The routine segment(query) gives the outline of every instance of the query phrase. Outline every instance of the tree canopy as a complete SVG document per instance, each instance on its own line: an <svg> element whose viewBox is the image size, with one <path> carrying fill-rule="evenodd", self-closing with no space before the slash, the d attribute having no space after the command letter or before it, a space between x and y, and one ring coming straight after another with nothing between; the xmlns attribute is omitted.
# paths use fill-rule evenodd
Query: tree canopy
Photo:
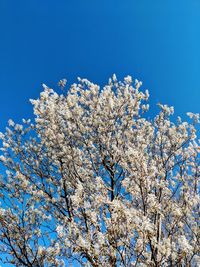
<svg viewBox="0 0 200 267"><path fill-rule="evenodd" d="M140 90L142 83L128 76L119 82L114 74L106 86L102 88L85 79L80 79L65 92L66 80L61 80L59 84L63 90L60 94L44 85L44 89L38 100L31 100L34 108L35 120L24 120L21 125L9 120L9 127L1 135L2 143L0 160L2 164L0 182L0 255L3 261L16 266L40 267L51 266L69 266L70 262L75 266L102 266L106 267L125 266L159 266L200 266L199 247L199 192L200 160L199 156L200 148L195 125L199 120L199 114L188 113L189 121L182 121L179 116L176 121L170 118L174 110L166 105L159 104L160 110L155 118L147 119L149 92Z"/></svg>

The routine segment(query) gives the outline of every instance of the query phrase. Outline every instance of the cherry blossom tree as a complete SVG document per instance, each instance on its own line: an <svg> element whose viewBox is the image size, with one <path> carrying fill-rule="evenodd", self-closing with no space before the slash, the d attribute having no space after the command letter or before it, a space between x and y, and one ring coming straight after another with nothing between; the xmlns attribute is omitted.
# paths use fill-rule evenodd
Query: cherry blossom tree
<svg viewBox="0 0 200 267"><path fill-rule="evenodd" d="M21 126L9 119L9 125L4 134L1 134L2 145L0 158L1 162L0 193L1 202L0 215L0 254L3 261L15 266L41 267L50 266L69 266L70 262L75 266L111 267L120 266L172 266L200 266L199 247L199 191L198 182L200 174L200 146L196 133L196 124L199 120L199 114L188 113L190 122L183 121L178 117L177 122L172 118L173 108L160 104L158 115L151 119L147 119L149 92L140 90L142 83L127 76L121 83L114 75L103 89L85 79L80 79L65 92L66 80L61 80L59 84L63 90L60 95L45 85L39 99L31 101L34 107L35 121L24 120Z"/></svg>

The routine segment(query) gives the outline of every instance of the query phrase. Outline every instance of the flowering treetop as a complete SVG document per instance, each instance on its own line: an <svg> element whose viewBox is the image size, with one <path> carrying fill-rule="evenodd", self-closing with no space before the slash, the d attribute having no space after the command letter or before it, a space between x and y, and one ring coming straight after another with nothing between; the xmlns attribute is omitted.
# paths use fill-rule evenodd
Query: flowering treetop
<svg viewBox="0 0 200 267"><path fill-rule="evenodd" d="M199 119L199 114L187 113L192 122L183 122L179 117L176 123L172 122L173 107L159 104L160 111L154 119L148 120L144 114L149 108L148 101L149 93L140 89L142 83L128 76L119 82L114 75L103 89L85 79L80 79L68 89L66 94L59 94L45 85L39 99L30 101L34 105L35 123L23 120L23 125L15 124L11 119L5 133L1 134L2 144L0 159L6 170L0 180L1 207L0 212L0 239L2 259L18 266L63 266L71 260L85 266L198 266L200 262L198 255L199 251L199 205L198 182L200 174L199 158L200 146L197 139L195 125ZM62 80L58 83L64 90L66 80Z"/></svg>

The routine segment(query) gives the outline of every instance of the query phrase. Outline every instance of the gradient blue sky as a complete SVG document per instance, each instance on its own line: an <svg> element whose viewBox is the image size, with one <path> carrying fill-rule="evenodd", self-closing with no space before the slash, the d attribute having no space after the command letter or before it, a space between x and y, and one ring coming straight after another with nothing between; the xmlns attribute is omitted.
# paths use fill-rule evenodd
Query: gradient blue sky
<svg viewBox="0 0 200 267"><path fill-rule="evenodd" d="M121 78L128 74L143 81L144 89L149 88L151 96L151 101L153 105L158 102L167 103L175 106L177 116L189 111L199 112L200 90L200 0L82 0L0 0L0 131L4 128L9 118L19 121L23 117L31 117L32 108L29 102L29 98L37 98L42 89L41 85L43 82L50 86L55 87L59 79L66 77L69 82L74 82L77 76L85 77L97 83L105 84L109 76L115 73Z"/></svg>

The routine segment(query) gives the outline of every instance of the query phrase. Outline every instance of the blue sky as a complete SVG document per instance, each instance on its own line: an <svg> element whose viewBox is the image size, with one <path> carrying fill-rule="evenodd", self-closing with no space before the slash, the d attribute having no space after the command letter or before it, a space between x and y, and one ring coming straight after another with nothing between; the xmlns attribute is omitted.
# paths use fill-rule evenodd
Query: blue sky
<svg viewBox="0 0 200 267"><path fill-rule="evenodd" d="M143 81L144 89L149 88L153 106L158 102L167 103L175 106L176 115L182 115L189 111L199 112L200 90L200 0L123 0L19 0L0 0L0 119L0 130L3 130L9 118L19 121L22 117L26 118L32 116L32 108L29 102L29 98L37 98L42 89L41 85L43 82L50 86L55 87L59 79L66 77L69 82L74 82L77 76L85 77L97 83L105 84L109 76L115 73L120 78L128 74Z"/></svg>

